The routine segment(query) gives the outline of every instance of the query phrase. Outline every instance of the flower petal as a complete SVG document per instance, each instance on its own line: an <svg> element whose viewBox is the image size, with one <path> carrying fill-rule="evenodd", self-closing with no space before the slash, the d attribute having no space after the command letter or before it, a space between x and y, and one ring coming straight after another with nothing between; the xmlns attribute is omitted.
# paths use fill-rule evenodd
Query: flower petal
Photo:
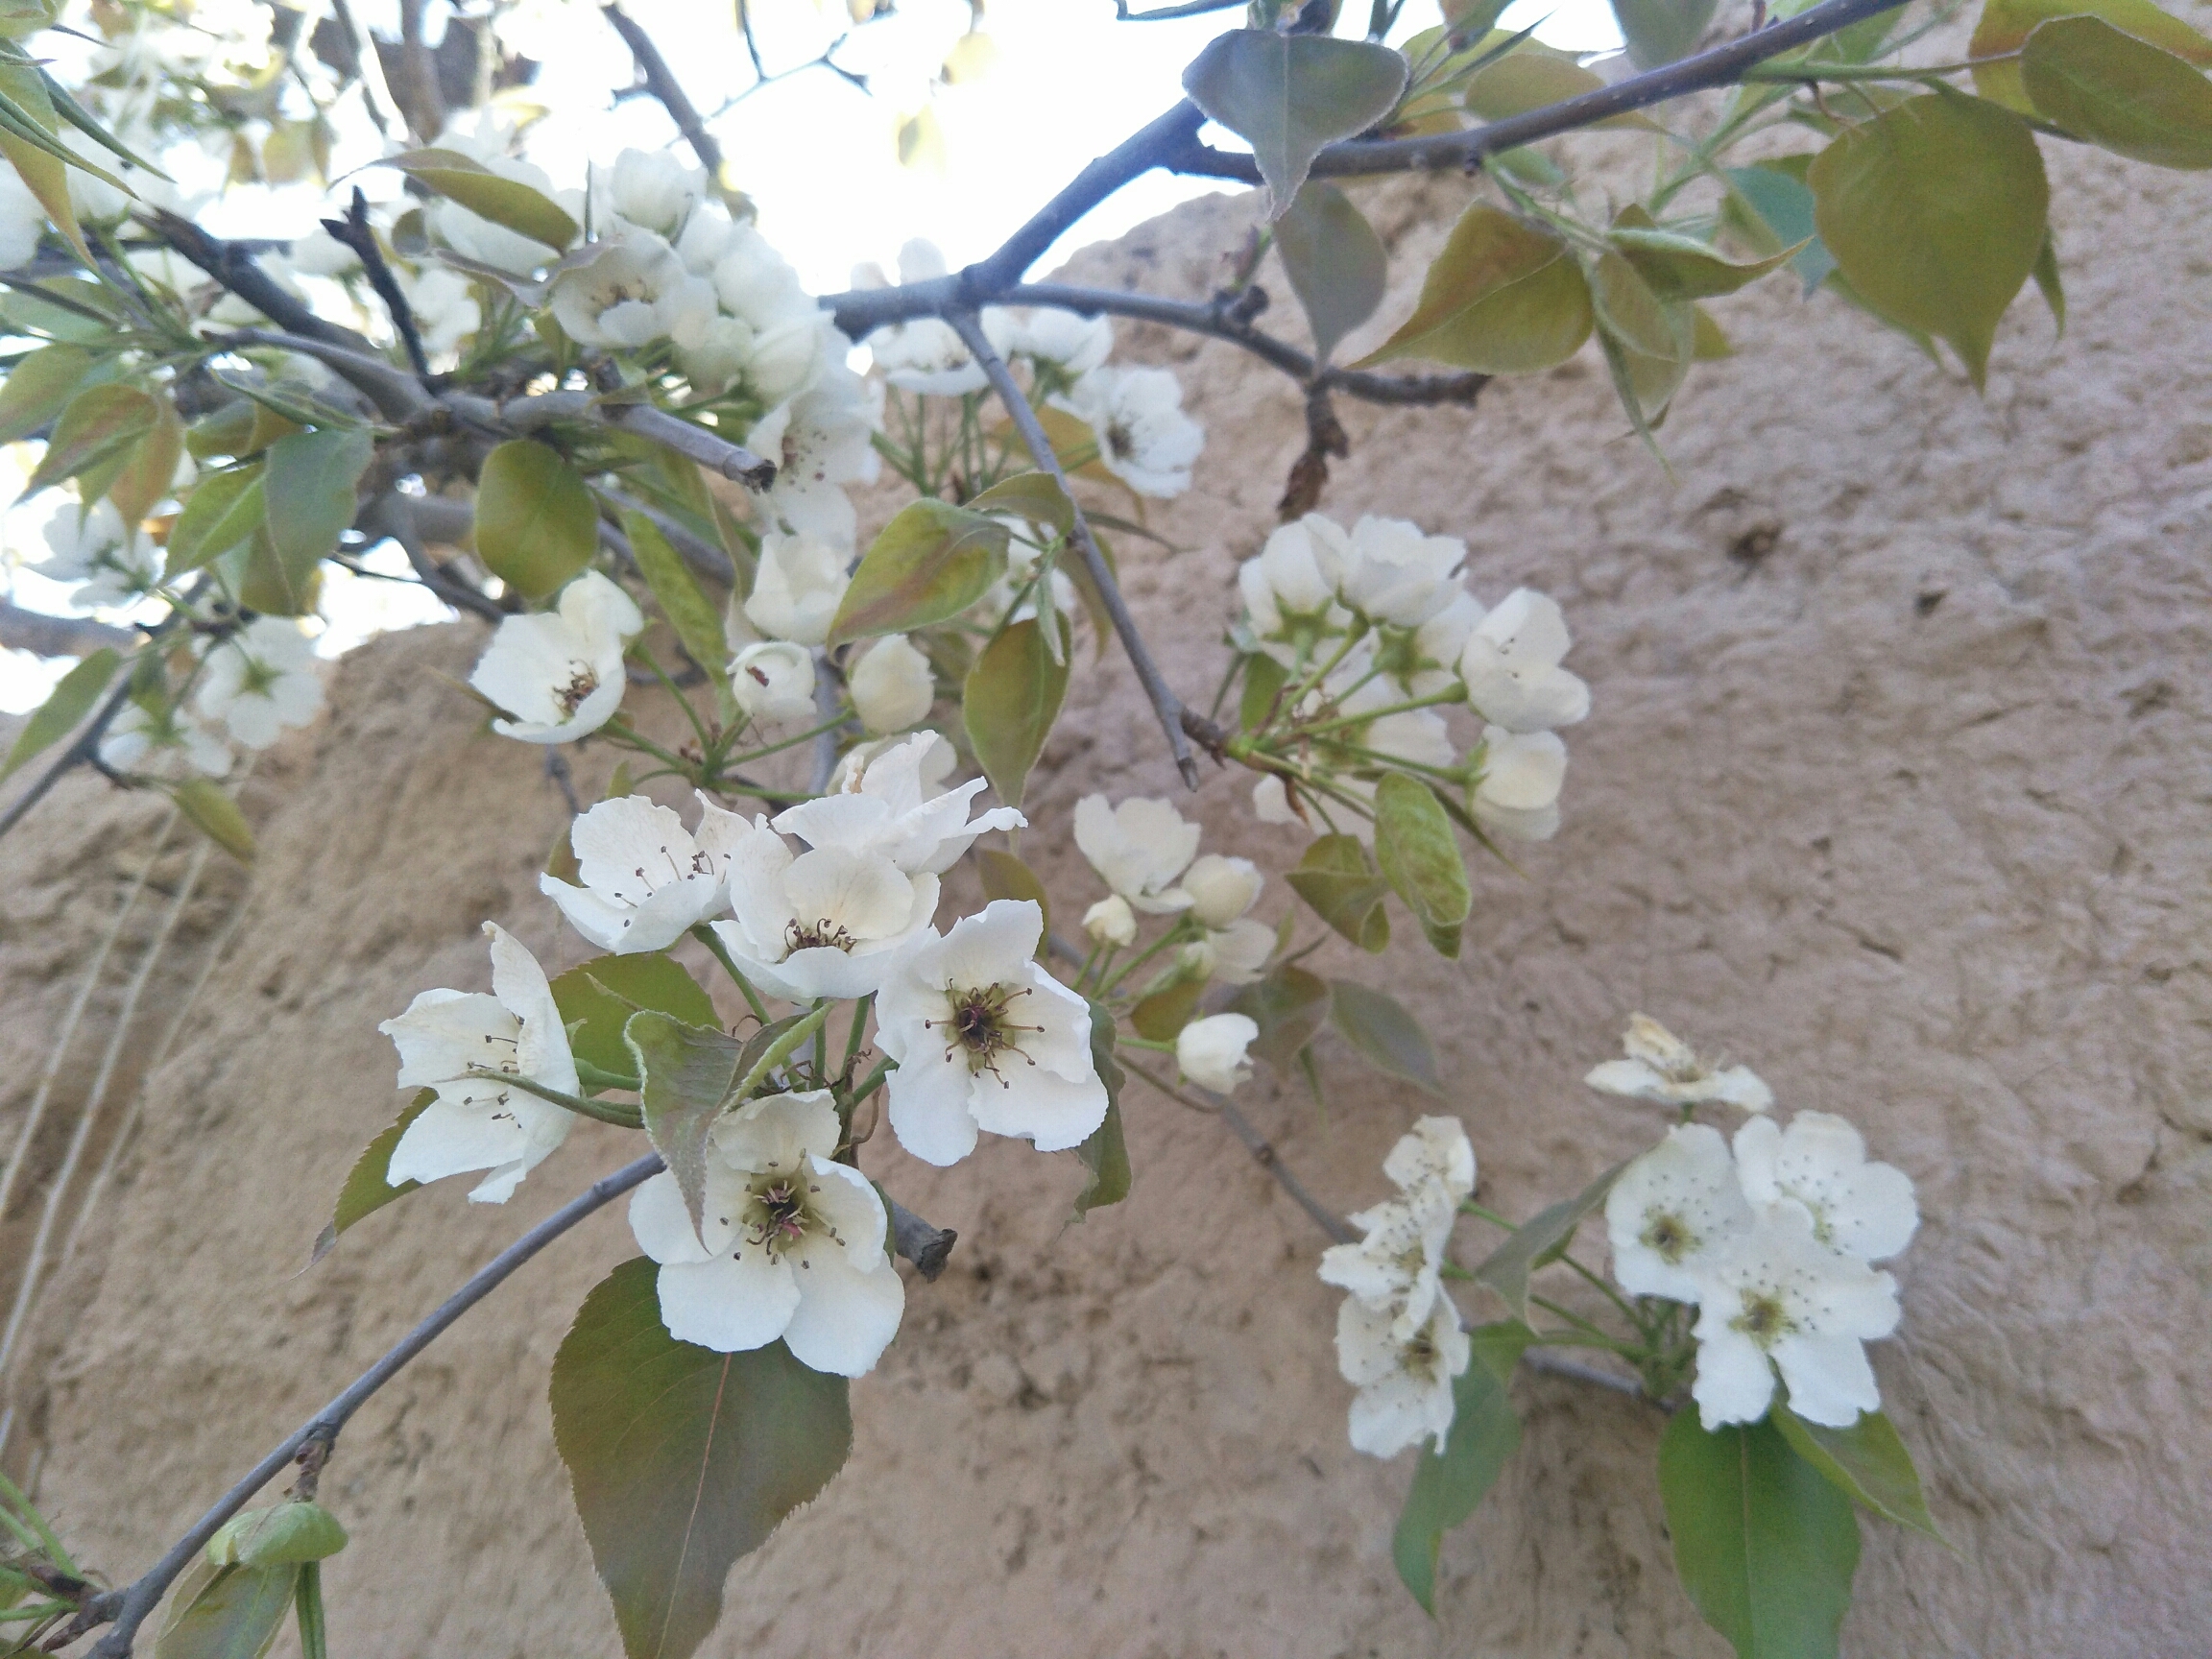
<svg viewBox="0 0 2212 1659"><path fill-rule="evenodd" d="M662 1264L658 1277L659 1299L664 1326L675 1338L724 1353L757 1350L784 1334L801 1300L792 1267L774 1261L763 1247L747 1246L734 1255L696 1263Z"/></svg>

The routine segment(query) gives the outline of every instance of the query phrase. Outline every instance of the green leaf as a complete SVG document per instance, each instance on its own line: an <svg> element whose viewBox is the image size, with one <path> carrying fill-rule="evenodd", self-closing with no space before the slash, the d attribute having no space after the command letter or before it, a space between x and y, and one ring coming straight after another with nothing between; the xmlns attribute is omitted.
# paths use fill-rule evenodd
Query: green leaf
<svg viewBox="0 0 2212 1659"><path fill-rule="evenodd" d="M639 1258L618 1267L588 1296L553 1362L550 1389L554 1432L600 1578L607 1585L628 1659L686 1659L711 1632L721 1614L723 1584L733 1562L764 1542L783 1517L820 1493L849 1455L852 1434L847 1380L803 1366L780 1340L757 1351L722 1354L673 1339L661 1321L653 1262Z"/></svg>
<svg viewBox="0 0 2212 1659"><path fill-rule="evenodd" d="M241 863L252 863L255 854L253 835L236 803L212 779L200 777L170 786L169 793L182 815L204 833Z"/></svg>
<svg viewBox="0 0 2212 1659"><path fill-rule="evenodd" d="M77 221L68 191L68 167L74 164L107 179L112 177L74 156L53 136L59 125L40 68L31 63L0 64L0 102L6 105L9 119L0 124L0 156L4 156L62 235L89 266L94 258Z"/></svg>
<svg viewBox="0 0 2212 1659"><path fill-rule="evenodd" d="M435 1089L423 1089L418 1093L394 1123L378 1134L356 1159L339 1193L330 1222L323 1229L314 1245L309 1265L319 1262L335 1245L340 1236L360 1220L400 1197L420 1189L422 1183L411 1179L395 1186L388 1180L391 1159L406 1130L436 1098Z"/></svg>
<svg viewBox="0 0 2212 1659"><path fill-rule="evenodd" d="M1689 55L1715 15L1719 0L1611 0L1611 6L1624 39L1630 59L1639 69L1650 70L1677 60Z"/></svg>
<svg viewBox="0 0 2212 1659"><path fill-rule="evenodd" d="M979 598L1005 572L1009 531L992 517L933 498L923 498L908 505L893 517L870 546L848 588L827 639L833 646L876 635L909 632L954 618Z"/></svg>
<svg viewBox="0 0 2212 1659"><path fill-rule="evenodd" d="M26 496L79 474L117 456L147 434L160 419L161 405L156 397L134 387L112 383L90 386L71 398L56 421L45 452L24 487Z"/></svg>
<svg viewBox="0 0 2212 1659"><path fill-rule="evenodd" d="M1681 1582L1705 1620L1734 1646L1739 1659L1836 1659L1839 1623L1848 1606L1861 1543L1850 1501L1795 1453L1771 1421L1707 1431L1695 1408L1674 1413L1662 1435L1658 1464L1661 1497Z"/></svg>
<svg viewBox="0 0 2212 1659"><path fill-rule="evenodd" d="M1590 283L1599 325L1628 349L1651 356L1669 356L1677 349L1676 332L1661 299L1623 253L1609 252L1599 255L1590 271Z"/></svg>
<svg viewBox="0 0 2212 1659"><path fill-rule="evenodd" d="M1465 88L1462 99L1469 112L1485 122L1492 122L1545 107L1604 86L1602 78L1568 59L1541 51L1522 51L1500 58L1472 76Z"/></svg>
<svg viewBox="0 0 2212 1659"><path fill-rule="evenodd" d="M1594 318L1590 292L1579 266L1562 239L1498 209L1477 204L1460 216L1437 259L1429 267L1415 311L1380 349L1354 366L1364 368L1410 355L1490 373L1528 373L1551 367L1571 357L1589 336Z"/></svg>
<svg viewBox="0 0 2212 1659"><path fill-rule="evenodd" d="M1070 677L1065 620L1054 617L1062 632L1062 648L1056 661L1035 618L1009 625L977 658L963 683L962 721L977 762L1002 802L1019 807L1028 776L1058 715Z"/></svg>
<svg viewBox="0 0 2212 1659"><path fill-rule="evenodd" d="M567 212L532 186L499 176L467 156L451 150L431 148L408 152L389 158L385 164L398 168L421 184L493 222L546 246L553 253L568 248L581 229Z"/></svg>
<svg viewBox="0 0 2212 1659"><path fill-rule="evenodd" d="M40 753L69 734L92 709L113 678L123 660L115 649L103 647L87 655L61 677L44 703L33 712L0 765L0 781L4 781Z"/></svg>
<svg viewBox="0 0 2212 1659"><path fill-rule="evenodd" d="M1801 279L1807 297L1835 270L1835 259L1815 234L1814 195L1802 177L1803 165L1794 170L1774 162L1760 162L1747 167L1723 170L1732 192L1723 208L1724 221L1747 239L1770 252L1796 246L1788 262ZM1810 155L1787 159L1809 164Z"/></svg>
<svg viewBox="0 0 2212 1659"><path fill-rule="evenodd" d="M597 548L597 514L586 481L566 460L547 445L529 440L512 440L493 448L482 464L476 501L475 549L487 567L525 596L535 599L553 593L589 564Z"/></svg>
<svg viewBox="0 0 2212 1659"><path fill-rule="evenodd" d="M279 575L298 602L295 615L311 609L310 579L318 565L335 550L340 534L351 523L357 511L356 487L373 452L373 438L365 428L321 428L282 437L268 446L263 474L264 524Z"/></svg>
<svg viewBox="0 0 2212 1659"><path fill-rule="evenodd" d="M1575 1197L1551 1205L1516 1230L1475 1269L1474 1277L1498 1292L1522 1325L1529 1324L1528 1279L1534 1271L1563 1257L1582 1220L1602 1206L1613 1185L1626 1166L1624 1162L1604 1171Z"/></svg>
<svg viewBox="0 0 2212 1659"><path fill-rule="evenodd" d="M268 1507L241 1511L223 1526L208 1542L206 1559L217 1566L263 1567L319 1561L343 1551L349 1541L346 1529L330 1512L312 1501L295 1499Z"/></svg>
<svg viewBox="0 0 2212 1659"><path fill-rule="evenodd" d="M734 724L735 705L728 684L727 665L731 654L723 633L721 614L704 594L691 571L652 519L637 512L624 512L621 521L639 570L686 653L714 685L725 722Z"/></svg>
<svg viewBox="0 0 2212 1659"><path fill-rule="evenodd" d="M2065 329L2067 308L2062 277L2056 255L2055 238L2047 231L2043 246L2032 272L2032 276L2054 317L2057 334L2062 337Z"/></svg>
<svg viewBox="0 0 2212 1659"><path fill-rule="evenodd" d="M1092 1050L1095 1068L1109 1096L1108 1111L1098 1129L1075 1149L1087 1172L1084 1184L1073 1199L1072 1220L1082 1220L1091 1210L1123 1201L1129 1193L1133 1180L1118 1104L1127 1077L1115 1057L1117 1031L1112 1014L1096 1002L1090 1003Z"/></svg>
<svg viewBox="0 0 2212 1659"><path fill-rule="evenodd" d="M171 1610L155 1645L155 1659L258 1659L273 1647L291 1610L300 1566L290 1563L257 1567L213 1565L203 1556L170 1595Z"/></svg>
<svg viewBox="0 0 2212 1659"><path fill-rule="evenodd" d="M1470 1518L1520 1444L1521 1423L1509 1401L1505 1382L1487 1363L1471 1361L1467 1370L1454 1381L1455 1413L1443 1451L1424 1447L1393 1536L1392 1552L1401 1579L1424 1610L1434 1616L1434 1588L1443 1534Z"/></svg>
<svg viewBox="0 0 2212 1659"><path fill-rule="evenodd" d="M1890 1421L1880 1411L1863 1412L1850 1428L1837 1429L1805 1422L1779 1401L1771 1407L1771 1419L1793 1451L1848 1497L1876 1515L1947 1544L1927 1507L1920 1479L1909 1452Z"/></svg>
<svg viewBox="0 0 2212 1659"><path fill-rule="evenodd" d="M1288 683L1288 670L1271 657L1249 655L1242 658L1242 685L1238 708L1238 730L1247 733L1259 732L1276 710L1278 699Z"/></svg>
<svg viewBox="0 0 2212 1659"><path fill-rule="evenodd" d="M1316 914L1339 934L1365 950L1379 954L1389 943L1389 925L1382 903L1390 888L1364 846L1355 835L1334 834L1315 838L1297 867L1286 874L1286 882Z"/></svg>
<svg viewBox="0 0 2212 1659"><path fill-rule="evenodd" d="M2212 39L2148 0L1987 0L1970 41L1967 58L1978 62L1973 72L1976 90L1984 97L2025 114L2035 108L2024 84L2023 61L2015 57L2038 26L2051 20L2082 15L2097 17L2141 41L2173 54L2201 68L2212 66Z"/></svg>
<svg viewBox="0 0 2212 1659"><path fill-rule="evenodd" d="M1610 232L1611 241L1662 300L1680 301L1717 297L1732 293L1793 258L1802 250L1803 241L1744 264L1730 261L1707 245L1692 238L1658 228L1617 224Z"/></svg>
<svg viewBox="0 0 2212 1659"><path fill-rule="evenodd" d="M1254 1021L1260 1031L1249 1048L1281 1075L1287 1075L1298 1058L1327 1022L1332 1003L1331 983L1294 964L1279 964L1261 979L1242 988L1228 1005L1229 1011L1242 1013Z"/></svg>
<svg viewBox="0 0 2212 1659"><path fill-rule="evenodd" d="M1073 504L1064 489L1046 472L1032 470L1010 475L965 503L966 511L981 515L1011 514L1039 526L1048 526L1064 537L1073 534Z"/></svg>
<svg viewBox="0 0 2212 1659"><path fill-rule="evenodd" d="M1036 903L1044 920L1035 955L1043 963L1049 954L1050 902L1045 888L1035 873L1015 854L996 849L975 849L973 854L986 901L1005 900L1027 901Z"/></svg>
<svg viewBox="0 0 2212 1659"><path fill-rule="evenodd" d="M632 1014L623 1032L641 1082L640 1101L647 1136L676 1179L695 1229L704 1230L706 1166L709 1129L728 1108L738 1103L734 1092L743 1078L744 1044L713 1025L696 1026L651 1010Z"/></svg>
<svg viewBox="0 0 2212 1659"><path fill-rule="evenodd" d="M1397 1000L1386 994L1351 981L1331 980L1331 1015L1337 1028L1377 1069L1440 1096L1443 1093L1433 1047L1420 1024Z"/></svg>
<svg viewBox="0 0 2212 1659"><path fill-rule="evenodd" d="M1202 980L1187 980L1168 987L1142 998L1130 1011L1131 1024L1139 1036L1152 1042L1169 1042L1195 1017L1205 986Z"/></svg>
<svg viewBox="0 0 2212 1659"><path fill-rule="evenodd" d="M2037 112L2073 135L2128 157L2162 167L2189 170L2212 169L2212 82L2179 58L2088 15L2044 22L2030 35L2020 65L2025 88Z"/></svg>
<svg viewBox="0 0 2212 1659"><path fill-rule="evenodd" d="M121 454L122 467L105 492L126 523L135 525L143 521L159 502L169 496L183 451L183 424L166 398L156 398L158 413L154 424L134 445Z"/></svg>
<svg viewBox="0 0 2212 1659"><path fill-rule="evenodd" d="M1280 217L1296 197L1315 156L1328 144L1359 133L1390 113L1407 84L1406 59L1388 47L1312 35L1286 36L1248 28L1216 36L1184 72L1182 84L1200 110L1247 141L1269 192L1272 217Z"/></svg>
<svg viewBox="0 0 2212 1659"><path fill-rule="evenodd" d="M1449 815L1429 785L1403 774L1390 772L1379 781L1376 796L1375 851L1382 874L1411 910L1440 954L1456 957L1462 927L1471 910L1472 893L1463 856Z"/></svg>
<svg viewBox="0 0 2212 1659"><path fill-rule="evenodd" d="M312 565L303 569L287 569L280 564L265 523L256 526L248 541L216 558L213 566L231 589L243 609L268 614L303 615L314 610L322 583L320 569Z"/></svg>
<svg viewBox="0 0 2212 1659"><path fill-rule="evenodd" d="M19 441L48 422L71 397L96 360L93 353L79 346L56 343L29 352L10 366L0 386L0 445Z"/></svg>
<svg viewBox="0 0 2212 1659"><path fill-rule="evenodd" d="M209 473L199 479L172 528L167 545L164 580L173 580L204 565L248 539L264 519L263 463L256 461L232 469Z"/></svg>
<svg viewBox="0 0 2212 1659"><path fill-rule="evenodd" d="M1356 205L1335 185L1320 180L1308 180L1276 226L1276 246L1289 282L1305 312L1313 336L1316 359L1326 361L1343 337L1373 315L1384 295L1388 257L1378 236Z"/></svg>
<svg viewBox="0 0 2212 1659"><path fill-rule="evenodd" d="M1951 343L1980 390L1999 320L2031 274L2045 236L2048 191L2040 155L2027 124L1995 104L1940 89L1905 102L1840 134L1812 164L1808 177L1815 197L1818 232L1856 294L1888 319Z"/></svg>
<svg viewBox="0 0 2212 1659"><path fill-rule="evenodd" d="M634 1060L623 1037L629 1017L640 1009L658 1011L685 1025L711 1027L719 1022L709 996L682 965L661 952L642 952L592 958L556 976L549 987L562 1020L570 1029L570 1046L575 1058L605 1072L632 1074Z"/></svg>

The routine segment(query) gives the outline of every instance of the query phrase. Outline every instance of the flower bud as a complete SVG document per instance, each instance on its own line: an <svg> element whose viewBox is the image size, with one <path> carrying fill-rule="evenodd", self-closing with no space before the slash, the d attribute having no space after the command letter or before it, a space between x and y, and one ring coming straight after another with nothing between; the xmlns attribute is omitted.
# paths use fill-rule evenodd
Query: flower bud
<svg viewBox="0 0 2212 1659"><path fill-rule="evenodd" d="M872 646L851 673L849 687L854 707L867 730L879 734L905 731L926 717L935 700L935 685L928 660L902 635L889 635Z"/></svg>
<svg viewBox="0 0 2212 1659"><path fill-rule="evenodd" d="M1229 1093L1251 1075L1246 1051L1259 1033L1258 1024L1246 1015L1228 1013L1196 1020L1184 1026L1176 1038L1176 1061L1186 1079L1217 1093Z"/></svg>
<svg viewBox="0 0 2212 1659"><path fill-rule="evenodd" d="M730 672L734 697L746 713L763 725L807 718L814 713L815 670L810 651L794 643L772 640L746 646L731 661Z"/></svg>
<svg viewBox="0 0 2212 1659"><path fill-rule="evenodd" d="M1133 944L1137 936L1137 926L1134 910L1119 894L1113 894L1092 905L1081 920L1084 929L1094 945L1123 947Z"/></svg>
<svg viewBox="0 0 2212 1659"><path fill-rule="evenodd" d="M1261 894L1264 878L1251 861L1240 857L1208 854L1195 859L1183 876L1181 885L1192 897L1191 916L1208 928L1222 929L1248 912Z"/></svg>
<svg viewBox="0 0 2212 1659"><path fill-rule="evenodd" d="M1303 820L1290 804L1286 788L1281 776L1270 773L1262 777L1253 787L1252 798L1255 814L1261 822L1275 825L1300 824Z"/></svg>

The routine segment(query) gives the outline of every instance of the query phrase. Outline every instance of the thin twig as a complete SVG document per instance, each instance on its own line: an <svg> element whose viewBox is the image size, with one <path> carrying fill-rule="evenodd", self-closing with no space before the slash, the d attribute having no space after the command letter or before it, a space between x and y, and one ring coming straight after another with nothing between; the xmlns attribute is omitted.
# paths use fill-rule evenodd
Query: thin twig
<svg viewBox="0 0 2212 1659"><path fill-rule="evenodd" d="M1318 1202L1284 1164L1275 1148L1250 1122L1229 1098L1219 1097L1216 1111L1262 1167L1265 1167L1291 1198L1337 1243L1354 1242L1361 1236L1347 1221Z"/></svg>
<svg viewBox="0 0 2212 1659"><path fill-rule="evenodd" d="M709 175L709 183L719 189L724 156L718 141L707 131L703 120L647 32L615 3L602 6L602 14L629 47L647 90L661 103Z"/></svg>
<svg viewBox="0 0 2212 1659"><path fill-rule="evenodd" d="M126 674L70 745L0 815L0 836L5 836L53 787L66 772L92 759L103 734L130 696L131 680Z"/></svg>
<svg viewBox="0 0 2212 1659"><path fill-rule="evenodd" d="M382 252L369 221L365 195L356 185L346 217L323 219L322 226L333 238L353 251L361 260L372 286L385 305L417 376L429 374L429 369L417 323L409 304Z"/></svg>
<svg viewBox="0 0 2212 1659"><path fill-rule="evenodd" d="M360 523L366 534L386 536L399 544L421 585L446 604L468 611L496 625L507 615L498 604L471 586L449 579L431 558L415 517L415 502L403 493L394 489L376 499L360 515Z"/></svg>
<svg viewBox="0 0 2212 1659"><path fill-rule="evenodd" d="M1046 434L1008 367L986 337L974 311L954 311L947 317L999 397L1037 465L1057 484L1070 503L1073 539L1123 647L1166 735L1175 762L1188 787L1198 788L1199 772L1185 731L1193 716L1164 680L1131 613Z"/></svg>
<svg viewBox="0 0 2212 1659"><path fill-rule="evenodd" d="M92 1659L128 1659L135 1633L172 1583L220 1527L290 1463L311 1440L330 1444L360 1407L467 1311L544 1247L616 1198L663 1169L660 1156L650 1153L604 1178L533 1228L496 1257L344 1390L270 1453L201 1518L155 1566L126 1588L98 1598L92 1610L115 1623L92 1650Z"/></svg>
<svg viewBox="0 0 2212 1659"><path fill-rule="evenodd" d="M374 349L361 335L318 317L306 303L288 293L257 266L251 252L242 245L212 236L188 219L158 206L139 211L135 217L188 262L264 315L286 332L372 356Z"/></svg>
<svg viewBox="0 0 2212 1659"><path fill-rule="evenodd" d="M776 478L776 465L701 426L646 403L609 403L596 392L567 389L497 402L475 395L448 392L439 400L460 418L494 433L520 434L560 422L578 421L615 426L654 441L753 490L765 492Z"/></svg>

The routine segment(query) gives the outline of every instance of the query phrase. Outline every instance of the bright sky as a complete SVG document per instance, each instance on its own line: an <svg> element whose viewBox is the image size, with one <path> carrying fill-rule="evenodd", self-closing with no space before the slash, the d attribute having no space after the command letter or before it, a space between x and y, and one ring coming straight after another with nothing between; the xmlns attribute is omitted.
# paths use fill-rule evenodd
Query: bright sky
<svg viewBox="0 0 2212 1659"><path fill-rule="evenodd" d="M758 203L760 228L819 292L844 288L856 261L892 263L904 240L927 235L956 267L986 254L1081 167L1178 98L1180 70L1238 12L1147 24L1117 23L1113 0L990 0L985 23L998 59L979 81L935 88L933 106L946 138L943 171L900 168L892 151L898 121L931 101L929 79L970 23L968 0L903 0L896 15L854 32L836 55L838 62L871 80L868 94L817 68L767 86L710 122L743 186ZM553 112L529 132L528 154L561 184L581 183L588 160L610 161L624 145L658 149L671 142L669 119L651 98L613 99L633 79L630 58L590 4L539 0L537 10L544 69L522 97ZM730 0L626 0L626 9L652 33L699 108L710 114L752 81ZM376 631L445 614L418 591L332 571L325 591L324 655L335 655ZM323 208L319 188L235 188L202 208L203 223L226 235L285 236L310 228ZM754 0L760 45L771 72L817 56L845 0ZM1520 0L1501 20L1559 46L1598 53L1620 45L1608 0ZM1040 269L1079 245L1112 237L1216 183L1153 174L1127 188L1079 225ZM0 649L0 711L35 708L69 662ZM36 557L53 496L8 513L0 532L7 551ZM18 604L61 613L66 590L25 571L7 572ZM369 25L397 34L397 0L355 0L355 12ZM1437 0L1408 0L1403 26L1407 33L1436 21ZM373 198L397 193L397 176L372 171L359 179ZM16 495L22 469L0 466L0 500ZM434 5L428 33L444 28Z"/></svg>

